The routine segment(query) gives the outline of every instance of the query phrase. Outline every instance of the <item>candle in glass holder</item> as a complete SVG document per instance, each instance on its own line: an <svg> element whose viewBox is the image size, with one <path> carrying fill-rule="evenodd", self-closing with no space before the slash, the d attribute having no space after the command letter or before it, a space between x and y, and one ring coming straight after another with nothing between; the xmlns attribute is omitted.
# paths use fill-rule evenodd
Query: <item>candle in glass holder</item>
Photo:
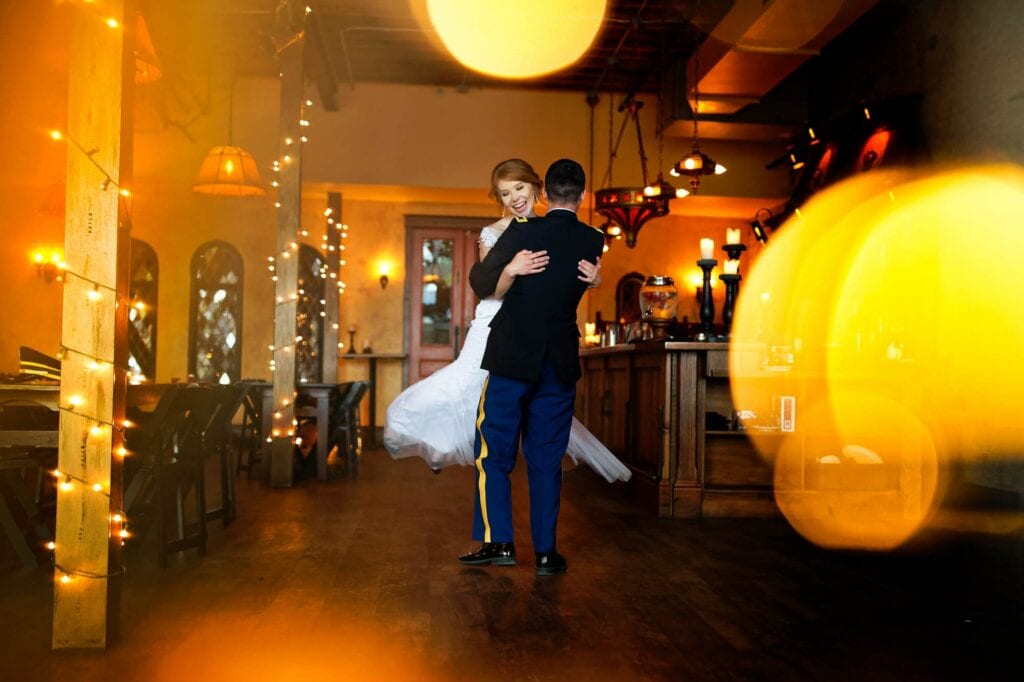
<svg viewBox="0 0 1024 682"><path fill-rule="evenodd" d="M740 229L736 228L727 228L726 233L726 244L740 244Z"/></svg>
<svg viewBox="0 0 1024 682"><path fill-rule="evenodd" d="M731 275L739 274L738 273L739 260L726 260L723 265L724 267L724 274Z"/></svg>
<svg viewBox="0 0 1024 682"><path fill-rule="evenodd" d="M700 246L701 258L705 260L712 259L714 252L714 241L709 238L702 238L700 241Z"/></svg>

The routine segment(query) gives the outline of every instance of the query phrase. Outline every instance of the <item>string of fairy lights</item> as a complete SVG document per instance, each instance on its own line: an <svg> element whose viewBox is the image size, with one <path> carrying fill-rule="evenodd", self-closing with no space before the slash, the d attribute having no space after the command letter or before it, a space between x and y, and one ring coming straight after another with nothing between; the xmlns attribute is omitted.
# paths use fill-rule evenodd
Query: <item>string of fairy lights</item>
<svg viewBox="0 0 1024 682"><path fill-rule="evenodd" d="M81 449L84 454L89 447L102 447L109 438L111 455L122 459L130 454L125 445L126 430L135 424L126 419L116 423L97 416L91 409L83 392L71 392L64 402L57 405L60 414L85 421ZM108 499L109 517L109 538L118 538L122 546L129 536L127 515L122 507L112 508L117 502L111 494L109 480L91 481L59 466L50 472L57 482L58 493L70 493L78 487ZM77 376L81 374L67 371L67 363L77 360L85 371L84 376L100 377L117 369L129 374L129 367L116 367L114 361L71 346L62 341L56 357L64 363L62 373ZM129 232L131 223L129 205L126 200L132 194L95 159L98 148L87 149L68 133L54 130L49 134L53 140L69 142L71 147L80 151L105 178L100 185L101 191L117 190L118 201L128 218ZM90 304L97 304L112 294L116 306L132 304L125 297L118 294L116 288L77 272L68 262L60 261L59 266L64 276L81 281L88 285L83 295ZM124 573L124 566L107 573L100 573L62 564L57 559L58 548L56 542L52 541L45 546L53 553L56 580L63 586L73 582L75 578L103 579ZM84 534L85 528L80 524L78 535Z"/></svg>
<svg viewBox="0 0 1024 682"><path fill-rule="evenodd" d="M111 456L121 459L132 454L125 446L127 431L135 425L126 419L115 422L101 418L94 413L97 406L90 405L83 392L71 392L58 407L60 414L83 421L82 464L85 469L86 448L102 446L109 438ZM59 466L51 471L59 493L68 494L79 489L106 499L109 512L109 538L119 540L121 547L130 536L127 514L110 490L109 469L104 480L91 480ZM323 212L325 224L320 246L325 259L318 273L323 280L334 279L340 296L347 288L339 270L347 264L342 255L346 248L344 241L348 236L348 226L335 217L330 207ZM117 190L120 207L128 218L129 232L131 224L129 199L132 193L97 161L98 148L87 148L65 131L53 130L49 136L56 141L65 141L84 156L102 174L101 191ZM127 375L131 373L130 367L116 367L113 361L62 343L57 356L63 363L79 361L86 373L80 374L63 367L67 376L99 376L119 369ZM63 275L86 283L85 299L96 305L108 296L114 296L115 306L135 306L112 286L85 276L62 259L56 264ZM75 566L65 566L58 562L59 546L52 540L46 546L51 552L57 583L67 585L79 578L104 579L125 573L123 565L108 573L100 573ZM280 187L279 175L283 164L291 164L295 158L288 150L296 143L292 136L285 136L281 157L273 161L274 178L270 184L275 188ZM298 144L308 144L310 124L305 112L314 105L311 99L305 99L300 111ZM276 257L281 259L298 258L299 239L308 237L309 231L300 227L296 236ZM276 297L275 306L309 299L304 289L296 287L296 292ZM291 427L285 431L276 423L284 414L274 411L275 423L267 442L283 435L294 438L295 419ZM278 349L270 344L269 351L293 352L297 344L305 342L301 335L296 335L294 342ZM278 282L275 256L268 256L271 281ZM122 26L116 19L99 17L110 28L116 30ZM338 247L330 243L329 233L332 228L340 233ZM319 316L326 319L326 298L320 298ZM337 271L332 270L326 260L336 253ZM80 538L85 532L83 514L77 534ZM281 400L281 408L287 408L293 401L286 398ZM271 357L270 370L274 372L276 363ZM274 201L275 208L281 208L281 201ZM306 15L313 11L307 6Z"/></svg>
<svg viewBox="0 0 1024 682"><path fill-rule="evenodd" d="M85 465L88 449L102 448L108 443L113 458L122 459L131 454L125 446L126 431L135 425L127 418L116 423L98 416L95 412L99 405L91 405L82 391L72 391L57 405L61 416L82 421L82 469ZM117 538L122 546L129 535L127 514L110 490L109 469L102 480L90 480L59 465L49 473L55 478L58 494L69 494L80 488L106 500L109 523L108 538ZM92 377L96 381L105 380L107 373L119 370L128 375L130 367L117 367L113 360L66 344L62 339L57 357L62 363L62 375ZM103 192L114 190L118 195L119 210L127 217L128 234L131 230L130 190L122 185L96 158L100 148L87 148L66 131L52 130L49 136L56 141L64 141L84 156L103 177L99 189ZM84 275L63 259L56 263L63 276L86 284L84 296L88 304L98 304L113 295L115 307L133 305L115 287ZM63 565L58 559L59 547L54 540L45 545L51 552L57 583L66 586L78 578L103 579L124 573L124 565L104 574L78 567ZM104 23L113 30L121 26L115 19L105 19ZM77 535L85 535L85 515L82 515ZM68 365L77 363L84 372L68 371ZM61 429L70 432L78 432L74 427Z"/></svg>
<svg viewBox="0 0 1024 682"><path fill-rule="evenodd" d="M320 253L324 256L317 274L324 280L335 279L339 295L344 294L347 285L341 276L341 269L348 264L342 256L346 248L343 242L348 236L348 226L336 217L332 208L328 207L323 212L325 223L321 241ZM290 150L310 142L309 133L312 127L307 112L315 106L311 99L303 98L297 123L299 133L297 142L293 134L285 134L282 140L280 156L272 162L273 178L269 184L276 189L281 185L280 175L283 168L295 162L295 153ZM294 239L276 254L267 257L267 266L271 281L276 284L279 280L278 268L282 260L296 259L296 270L300 262L300 243L309 238L310 232L299 219ZM293 392L291 400L285 398L281 399L280 408L273 413L274 421L266 441L270 443L276 438L291 437L296 445L302 443L294 434L299 421L293 416L290 426L279 424L285 414L279 410L291 406L298 392ZM271 344L267 347L271 355L267 365L272 375L276 372L277 364L275 357L277 353L294 353L301 347L310 348L310 340L297 332L292 342L283 346ZM308 302L312 292L299 284L300 276L308 273L298 273L295 278L295 291L275 295L275 307L298 305L299 301ZM320 297L318 315L322 320L327 317L326 298ZM337 248L330 242L330 229L336 229L340 234L339 244ZM328 260L336 253L336 271L331 268ZM282 204L279 198L274 203L275 209L280 209ZM313 11L308 5L304 10L307 16ZM335 322L332 326L336 331L339 325ZM338 342L338 349L344 345Z"/></svg>

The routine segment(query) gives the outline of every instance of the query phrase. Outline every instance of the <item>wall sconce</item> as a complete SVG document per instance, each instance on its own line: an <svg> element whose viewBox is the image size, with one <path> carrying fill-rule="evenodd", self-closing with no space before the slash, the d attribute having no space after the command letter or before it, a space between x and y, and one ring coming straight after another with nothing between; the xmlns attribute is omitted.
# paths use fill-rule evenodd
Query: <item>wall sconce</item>
<svg viewBox="0 0 1024 682"><path fill-rule="evenodd" d="M685 281L692 287L695 294L696 301L699 303L701 302L703 286L703 275L701 271L691 272L686 275Z"/></svg>
<svg viewBox="0 0 1024 682"><path fill-rule="evenodd" d="M762 245L767 244L768 238L767 229L769 221L774 217L774 213L769 208L762 208L757 211L754 219L750 223L752 231L756 240Z"/></svg>
<svg viewBox="0 0 1024 682"><path fill-rule="evenodd" d="M64 265L62 257L60 253L56 251L52 252L48 260L42 251L36 251L33 255L33 261L36 266L37 276L43 279L48 284L54 281L62 282Z"/></svg>
<svg viewBox="0 0 1024 682"><path fill-rule="evenodd" d="M382 289L386 289L389 282L389 275L391 268L391 263L387 261L380 261L377 268L379 275L379 281Z"/></svg>

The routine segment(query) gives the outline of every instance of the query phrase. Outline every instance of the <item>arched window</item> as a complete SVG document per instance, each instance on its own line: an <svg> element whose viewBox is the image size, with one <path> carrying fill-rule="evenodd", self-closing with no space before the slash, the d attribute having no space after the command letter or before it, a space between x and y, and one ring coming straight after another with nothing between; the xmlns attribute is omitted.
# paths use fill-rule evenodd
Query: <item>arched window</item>
<svg viewBox="0 0 1024 682"><path fill-rule="evenodd" d="M635 271L626 274L617 282L615 299L616 305L615 322L623 322L627 324L639 321L641 317L639 298L639 292L645 281L645 277L640 273Z"/></svg>
<svg viewBox="0 0 1024 682"><path fill-rule="evenodd" d="M159 272L156 253L148 243L132 238L130 244L130 276L129 293L130 303L128 333L128 363L130 370L129 378L131 383L153 382L156 378L157 304Z"/></svg>
<svg viewBox="0 0 1024 682"><path fill-rule="evenodd" d="M322 379L322 356L324 316L324 287L326 268L325 260L317 249L303 243L300 248L297 282L299 296L296 314L296 335L302 339L296 342L295 367L297 381L304 383L320 383Z"/></svg>
<svg viewBox="0 0 1024 682"><path fill-rule="evenodd" d="M194 254L191 263L191 280L189 342L189 371L197 380L225 384L240 380L241 373L241 344L243 277L243 260L238 251L227 242L215 241L201 245Z"/></svg>

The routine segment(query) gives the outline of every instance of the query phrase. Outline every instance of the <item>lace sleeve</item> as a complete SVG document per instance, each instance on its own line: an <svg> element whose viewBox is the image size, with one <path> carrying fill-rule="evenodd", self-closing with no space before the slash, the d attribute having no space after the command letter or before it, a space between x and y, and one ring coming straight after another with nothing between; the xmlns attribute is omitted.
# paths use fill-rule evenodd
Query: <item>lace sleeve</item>
<svg viewBox="0 0 1024 682"><path fill-rule="evenodd" d="M489 249L493 247L502 233L503 232L490 226L486 226L481 229L480 236L478 241Z"/></svg>

